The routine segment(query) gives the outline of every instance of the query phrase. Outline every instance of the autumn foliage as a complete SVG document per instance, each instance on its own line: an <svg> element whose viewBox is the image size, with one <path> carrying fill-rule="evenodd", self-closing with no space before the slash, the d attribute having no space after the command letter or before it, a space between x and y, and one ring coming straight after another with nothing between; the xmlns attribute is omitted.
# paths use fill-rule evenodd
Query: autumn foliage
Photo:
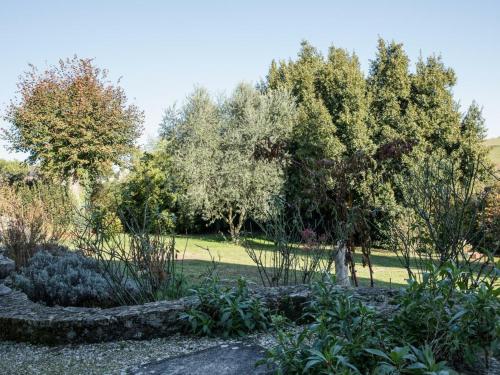
<svg viewBox="0 0 500 375"><path fill-rule="evenodd" d="M95 67L91 59L81 59L75 56L71 59L60 60L59 64L41 73L33 66L21 76L18 85L19 97L10 104L6 116L12 127L4 132L5 138L11 142L12 149L29 154L28 162L39 163L43 170L66 179L87 177L93 180L109 172L113 164L119 164L123 157L130 153L136 139L140 134L144 114L134 105L128 105L124 91L120 86L112 84L107 78L107 71Z"/></svg>

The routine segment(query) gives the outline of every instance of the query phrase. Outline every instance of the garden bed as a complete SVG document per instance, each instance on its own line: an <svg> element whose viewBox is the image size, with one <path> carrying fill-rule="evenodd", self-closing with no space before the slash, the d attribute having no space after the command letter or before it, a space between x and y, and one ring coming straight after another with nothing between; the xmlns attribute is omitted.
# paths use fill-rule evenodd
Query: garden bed
<svg viewBox="0 0 500 375"><path fill-rule="evenodd" d="M88 343L131 339L136 340L170 336L184 332L184 325L180 318L181 314L196 306L197 300L191 296L171 301L163 301L131 306L124 306L104 309L73 307L50 307L30 301L24 293L17 291L12 291L0 297L0 340L7 340L45 344ZM293 320L298 319L302 314L304 304L310 296L310 290L306 285L274 288L260 288L254 291L270 308ZM391 298L398 291L379 288L359 288L354 291L355 298L361 299L379 310L390 312L392 308L389 303Z"/></svg>

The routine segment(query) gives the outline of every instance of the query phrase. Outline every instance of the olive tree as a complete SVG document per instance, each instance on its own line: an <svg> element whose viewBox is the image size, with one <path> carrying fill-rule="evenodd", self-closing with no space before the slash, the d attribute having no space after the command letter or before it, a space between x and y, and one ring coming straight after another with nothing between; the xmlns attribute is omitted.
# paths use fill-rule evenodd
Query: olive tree
<svg viewBox="0 0 500 375"><path fill-rule="evenodd" d="M284 182L284 174L283 169L286 162L286 144L292 130L295 119L295 104L286 91L262 93L247 84L240 84L229 97L216 101L203 89L196 89L188 99L186 105L166 122L171 127L164 129L164 134L170 134L176 144L175 163L186 187L184 198L192 209L201 211L205 218L211 222L221 219L228 225L231 238L237 242L241 228L248 217L257 218L269 209L271 197L280 193Z"/></svg>

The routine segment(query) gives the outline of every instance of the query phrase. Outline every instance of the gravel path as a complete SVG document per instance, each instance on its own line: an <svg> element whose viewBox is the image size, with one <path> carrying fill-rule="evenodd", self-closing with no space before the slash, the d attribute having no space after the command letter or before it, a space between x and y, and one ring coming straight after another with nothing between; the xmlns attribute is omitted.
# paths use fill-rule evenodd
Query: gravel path
<svg viewBox="0 0 500 375"><path fill-rule="evenodd" d="M0 341L0 375L49 375L80 375L127 374L127 370L147 363L197 351L218 345L228 345L242 343L237 339L208 338L188 336L173 336L173 337L141 341L122 341L105 343L65 346L46 346ZM252 343L268 348L274 346L276 342L272 333L259 333L245 337L245 343ZM500 360L493 358L489 369L479 368L475 371L468 371L466 375L500 375Z"/></svg>
<svg viewBox="0 0 500 375"><path fill-rule="evenodd" d="M238 339L205 338L182 336L174 336L174 337L141 341L125 341L68 346L43 346L0 341L0 375L26 375L37 374L64 375L69 374L74 375L83 374L87 375L118 374L126 374L128 369L146 363L200 350L217 345L240 343ZM245 342L254 343L268 348L275 343L273 335L260 333L246 337Z"/></svg>

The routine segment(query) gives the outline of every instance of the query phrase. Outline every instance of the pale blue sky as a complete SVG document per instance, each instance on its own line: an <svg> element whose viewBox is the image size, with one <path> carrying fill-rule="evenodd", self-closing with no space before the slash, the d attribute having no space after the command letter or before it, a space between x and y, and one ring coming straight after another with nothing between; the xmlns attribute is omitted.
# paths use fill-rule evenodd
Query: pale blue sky
<svg viewBox="0 0 500 375"><path fill-rule="evenodd" d="M155 136L165 108L175 102L181 102L195 85L202 85L215 92L228 92L240 81L256 82L265 75L272 58L285 59L296 56L301 39L306 39L325 52L330 44L355 51L360 58L365 73L374 54L378 36L403 42L413 63L419 55L441 54L446 64L454 68L458 77L455 94L465 108L475 99L483 108L490 137L500 136L500 1L494 1L263 1L133 1L129 0L111 1L43 1L1 0L0 5L0 105L3 109L15 94L17 78L30 62L42 68L74 54L84 57L94 57L97 65L109 69L112 78L122 77L122 85L131 101L140 106L146 113L145 132L142 143ZM4 149L4 143L0 143L0 158L16 157ZM0 126L6 126L2 119Z"/></svg>

